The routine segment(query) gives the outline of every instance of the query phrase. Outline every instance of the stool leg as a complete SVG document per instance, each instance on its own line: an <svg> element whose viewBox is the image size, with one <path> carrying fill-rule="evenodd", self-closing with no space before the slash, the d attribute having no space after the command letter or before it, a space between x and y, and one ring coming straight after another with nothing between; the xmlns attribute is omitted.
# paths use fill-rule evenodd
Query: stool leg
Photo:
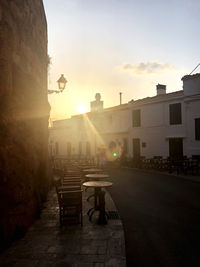
<svg viewBox="0 0 200 267"><path fill-rule="evenodd" d="M90 198L96 196L93 194L89 196L88 196L87 200L88 202Z"/></svg>
<svg viewBox="0 0 200 267"><path fill-rule="evenodd" d="M99 215L98 224L107 224L106 214L105 209L105 192L101 190L99 193L99 211L100 211Z"/></svg>
<svg viewBox="0 0 200 267"><path fill-rule="evenodd" d="M94 209L89 216L89 219L91 222L92 218L92 217L94 213L96 210Z"/></svg>
<svg viewBox="0 0 200 267"><path fill-rule="evenodd" d="M93 207L89 209L87 213L88 217L90 213L90 212L95 208Z"/></svg>

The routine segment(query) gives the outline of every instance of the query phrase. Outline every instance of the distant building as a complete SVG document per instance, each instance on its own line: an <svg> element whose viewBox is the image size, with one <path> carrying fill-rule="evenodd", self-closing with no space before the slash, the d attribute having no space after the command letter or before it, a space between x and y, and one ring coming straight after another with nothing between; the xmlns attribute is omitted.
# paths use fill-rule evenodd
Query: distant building
<svg viewBox="0 0 200 267"><path fill-rule="evenodd" d="M51 150L53 154L65 156L90 157L95 156L103 151L107 160L112 160L122 155L133 158L137 158L141 156L148 158L156 156L168 157L169 156L186 156L191 157L195 155L200 155L200 73L193 75L187 75L182 78L183 82L183 90L167 94L165 85L157 84L157 95L153 97L148 97L143 99L130 102L109 108L103 109L103 101L100 101L100 94L96 94L96 101L91 102L91 112L84 114L74 116L69 119L53 122L53 126L50 130L50 138Z"/></svg>

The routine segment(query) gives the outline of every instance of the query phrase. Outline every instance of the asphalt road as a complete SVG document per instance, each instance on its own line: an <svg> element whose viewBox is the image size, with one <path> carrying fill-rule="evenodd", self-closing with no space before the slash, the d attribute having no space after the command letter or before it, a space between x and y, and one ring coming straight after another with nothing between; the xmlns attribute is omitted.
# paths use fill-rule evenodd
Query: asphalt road
<svg viewBox="0 0 200 267"><path fill-rule="evenodd" d="M111 176L110 180L113 182L113 186L110 190L113 199L117 207L124 226L127 258L127 267L142 266L182 266L200 266L200 183L195 183L170 176L159 174L146 173L138 170L121 169L119 170L113 170L109 171Z"/></svg>

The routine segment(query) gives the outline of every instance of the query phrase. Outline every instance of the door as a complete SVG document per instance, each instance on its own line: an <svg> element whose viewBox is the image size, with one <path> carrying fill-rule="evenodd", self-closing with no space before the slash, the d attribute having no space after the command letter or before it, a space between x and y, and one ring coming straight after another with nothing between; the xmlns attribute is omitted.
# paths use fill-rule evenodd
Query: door
<svg viewBox="0 0 200 267"><path fill-rule="evenodd" d="M183 156L183 139L181 138L170 138L169 141L169 156L172 158L182 158Z"/></svg>
<svg viewBox="0 0 200 267"><path fill-rule="evenodd" d="M140 158L140 139L139 138L135 138L134 140L133 138L133 158L136 159Z"/></svg>

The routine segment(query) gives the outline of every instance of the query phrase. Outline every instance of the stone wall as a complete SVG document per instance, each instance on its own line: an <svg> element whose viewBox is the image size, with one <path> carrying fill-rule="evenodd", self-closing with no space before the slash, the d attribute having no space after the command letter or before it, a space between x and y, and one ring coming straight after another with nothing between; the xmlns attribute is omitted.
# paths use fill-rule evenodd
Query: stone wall
<svg viewBox="0 0 200 267"><path fill-rule="evenodd" d="M47 96L47 68L48 64L47 47L47 28L45 15L42 0L1 0L0 3L0 243L5 245L15 237L21 235L33 221L38 214L48 189L48 151L47 147L48 137L48 128L49 106Z"/></svg>

